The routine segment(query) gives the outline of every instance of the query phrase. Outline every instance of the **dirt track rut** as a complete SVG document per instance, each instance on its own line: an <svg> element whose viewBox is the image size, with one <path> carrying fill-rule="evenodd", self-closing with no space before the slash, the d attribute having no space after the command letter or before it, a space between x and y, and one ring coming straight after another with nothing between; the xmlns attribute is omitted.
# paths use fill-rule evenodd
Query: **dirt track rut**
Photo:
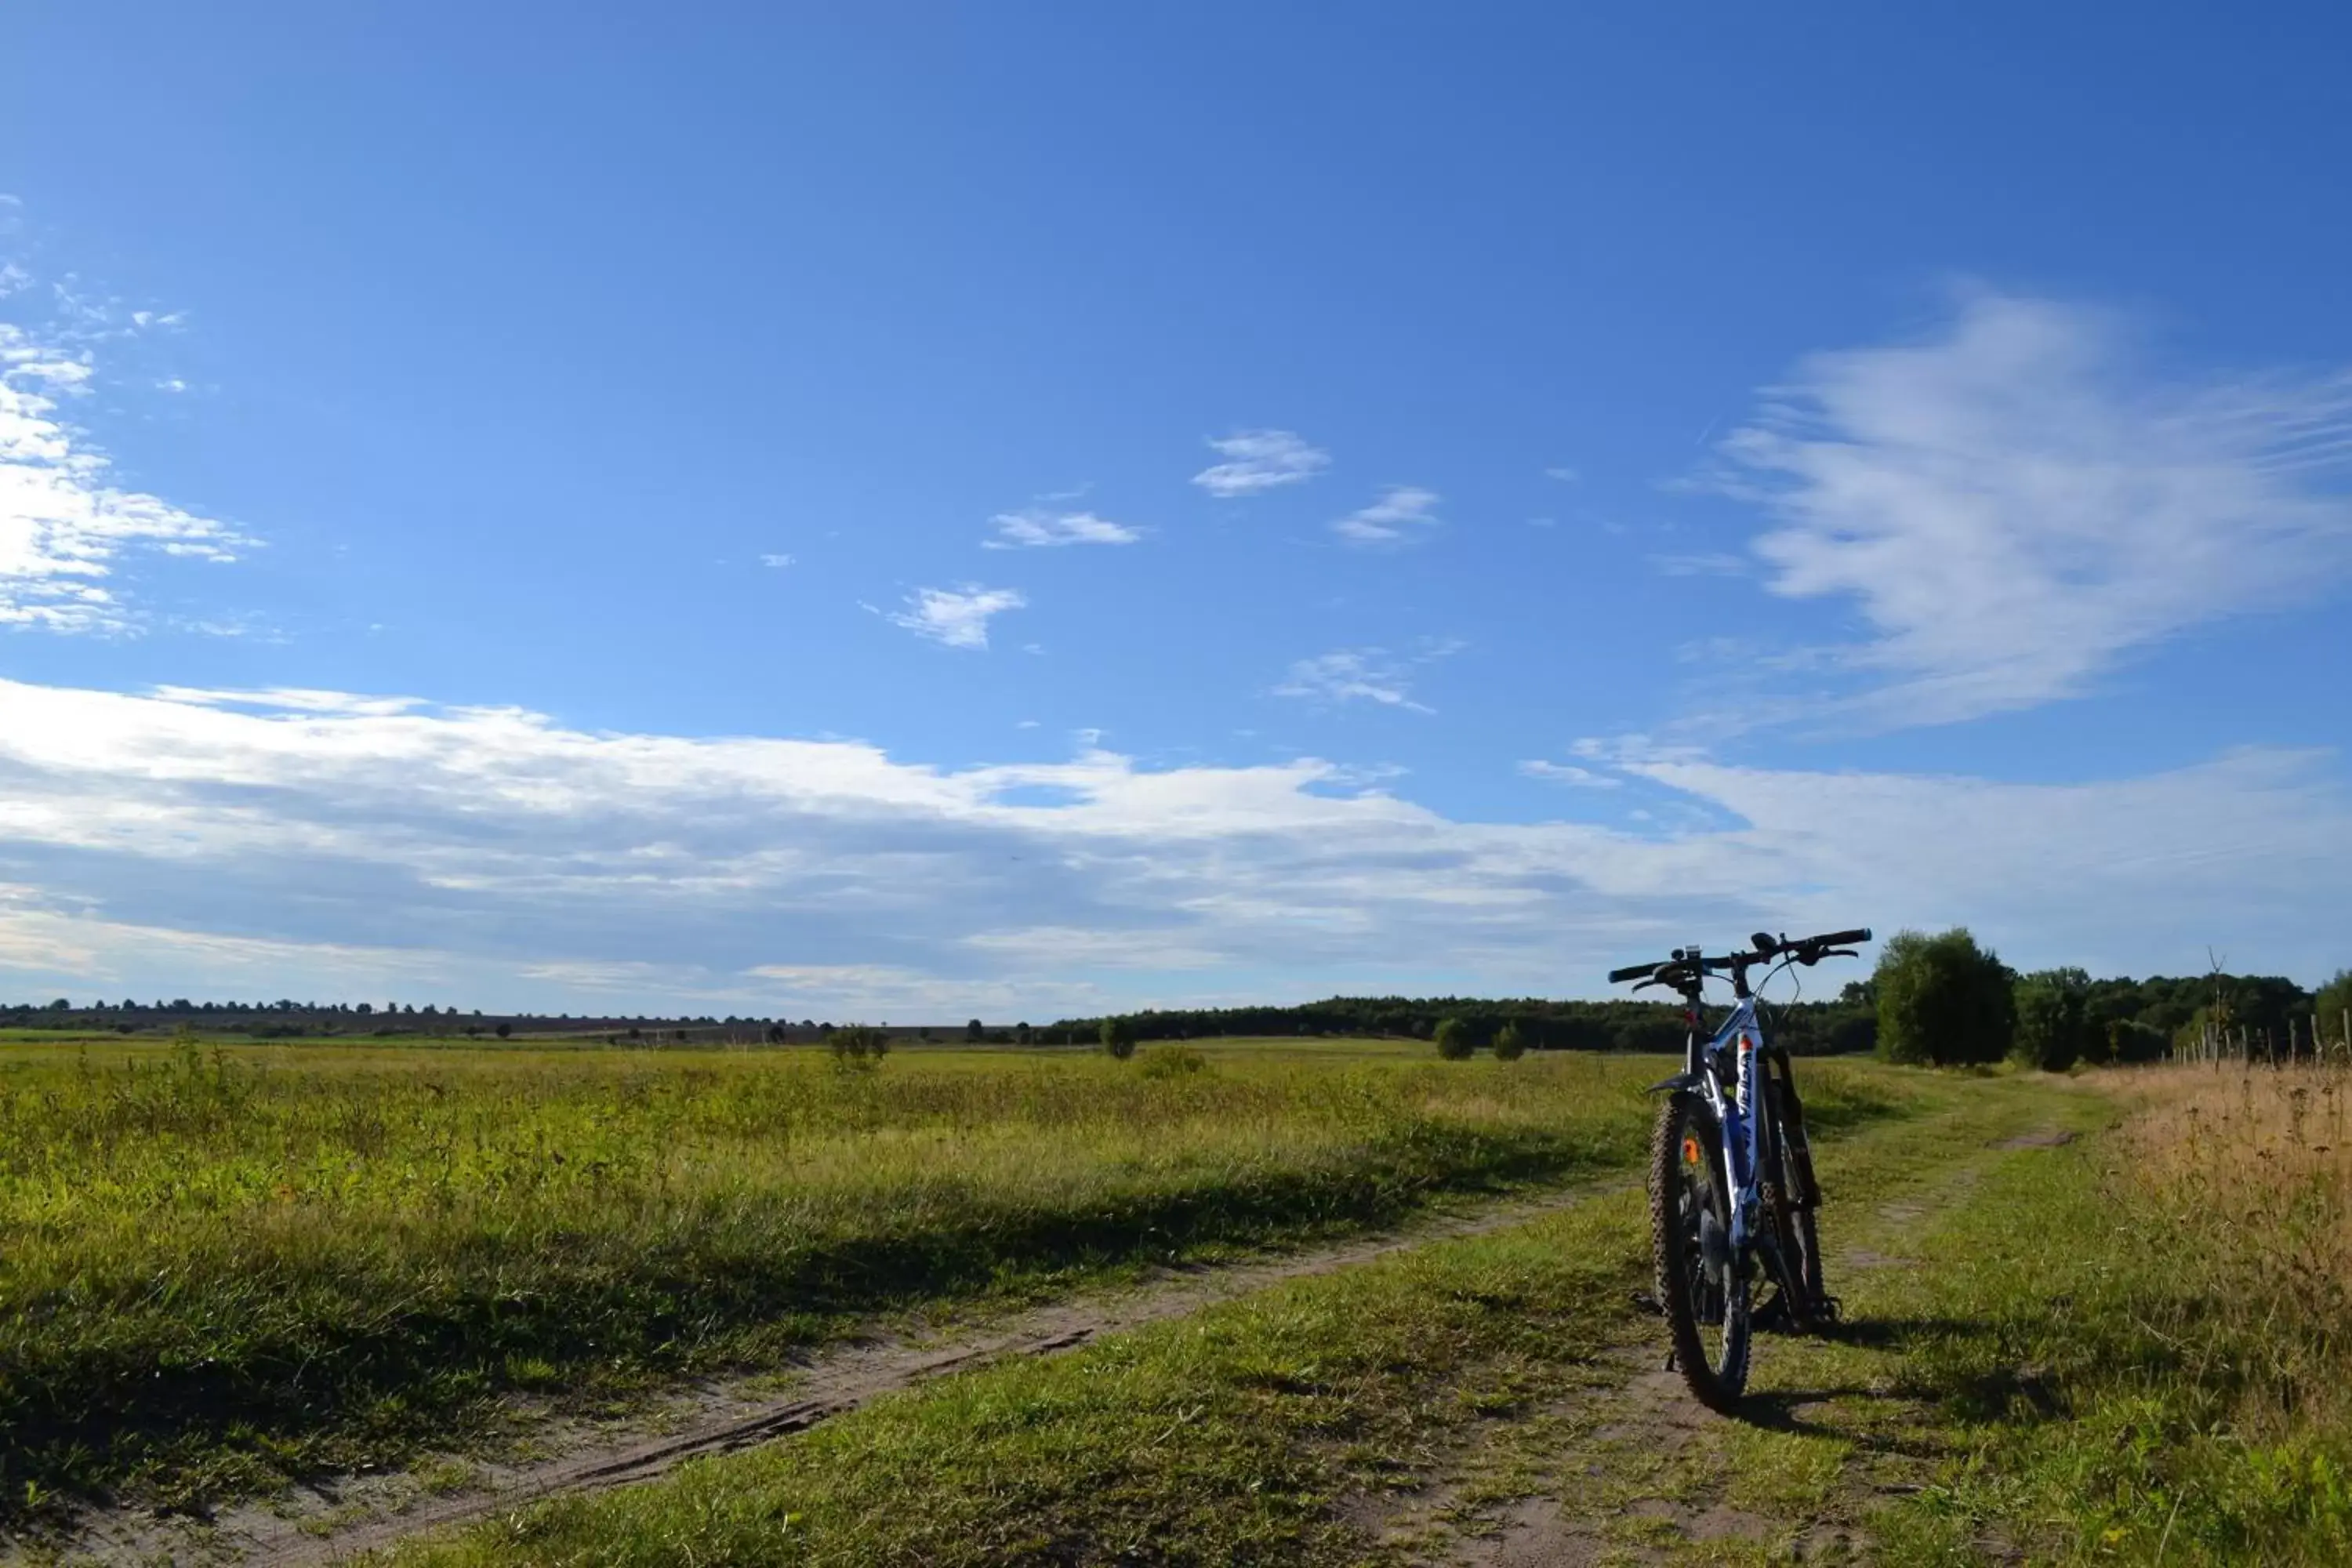
<svg viewBox="0 0 2352 1568"><path fill-rule="evenodd" d="M68 1547L68 1561L127 1565L164 1561L236 1564L243 1568L307 1568L546 1499L592 1492L656 1479L691 1459L733 1451L793 1434L917 1384L1008 1357L1053 1355L1120 1331L1192 1313L1207 1305L1295 1279L1324 1274L1427 1243L1501 1229L1623 1186L1635 1178L1620 1176L1426 1220L1394 1232L1244 1264L1170 1270L1133 1289L1049 1304L968 1332L931 1341L883 1336L824 1348L797 1370L787 1393L749 1392L775 1384L719 1384L681 1394L650 1420L620 1436L549 1430L540 1440L551 1457L514 1466L470 1462L463 1488L438 1494L416 1479L429 1465L398 1476L345 1477L315 1484L292 1500L223 1510L208 1522L128 1514L92 1515Z"/></svg>

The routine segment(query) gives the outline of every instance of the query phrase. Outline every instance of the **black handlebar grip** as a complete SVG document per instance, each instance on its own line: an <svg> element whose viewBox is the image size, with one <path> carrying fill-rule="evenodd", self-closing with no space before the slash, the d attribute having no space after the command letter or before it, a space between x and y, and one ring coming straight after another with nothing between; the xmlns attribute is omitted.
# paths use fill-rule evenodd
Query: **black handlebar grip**
<svg viewBox="0 0 2352 1568"><path fill-rule="evenodd" d="M1660 966L1660 962L1654 962L1610 971L1608 977L1609 983L1614 984L1652 975Z"/></svg>
<svg viewBox="0 0 2352 1568"><path fill-rule="evenodd" d="M1871 942L1873 933L1867 927L1815 937L1811 942L1825 946L1839 946Z"/></svg>

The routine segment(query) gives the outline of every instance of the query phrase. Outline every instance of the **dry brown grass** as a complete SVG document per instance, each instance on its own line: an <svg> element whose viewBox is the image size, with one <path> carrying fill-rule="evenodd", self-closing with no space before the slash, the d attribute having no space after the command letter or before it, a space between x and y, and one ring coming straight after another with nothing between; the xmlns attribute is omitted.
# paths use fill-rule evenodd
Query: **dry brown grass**
<svg viewBox="0 0 2352 1568"><path fill-rule="evenodd" d="M2197 1275L2200 1322L2149 1326L2174 1335L2187 1352L2204 1355L2226 1346L2245 1363L2224 1380L2237 1388L2231 1421L2242 1432L2272 1436L2303 1425L2340 1429L2352 1422L2352 1073L2337 1068L2252 1068L2184 1066L2148 1070L2131 1083L2135 1111L2120 1131L2114 1176L2122 1201L2143 1215L2158 1216L2172 1264ZM2216 1369L2192 1368L2201 1382Z"/></svg>

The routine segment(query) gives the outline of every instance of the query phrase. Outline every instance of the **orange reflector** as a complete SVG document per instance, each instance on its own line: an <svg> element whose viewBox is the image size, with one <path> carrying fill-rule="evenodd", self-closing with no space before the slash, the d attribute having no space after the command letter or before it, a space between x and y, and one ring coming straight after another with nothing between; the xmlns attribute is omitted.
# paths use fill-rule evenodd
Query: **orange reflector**
<svg viewBox="0 0 2352 1568"><path fill-rule="evenodd" d="M1700 1160L1700 1145L1695 1137L1686 1135L1682 1143L1682 1157L1685 1164L1696 1165Z"/></svg>

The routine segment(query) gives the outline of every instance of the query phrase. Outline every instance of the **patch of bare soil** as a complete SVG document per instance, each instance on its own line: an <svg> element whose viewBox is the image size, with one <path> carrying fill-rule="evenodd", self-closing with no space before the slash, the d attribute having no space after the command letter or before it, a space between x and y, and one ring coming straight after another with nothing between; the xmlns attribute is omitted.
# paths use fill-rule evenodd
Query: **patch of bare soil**
<svg viewBox="0 0 2352 1568"><path fill-rule="evenodd" d="M89 1513L68 1540L18 1544L10 1560L89 1563L111 1568L162 1563L290 1568L323 1563L429 1531L452 1527L531 1501L650 1480L693 1458L733 1451L792 1435L890 1393L1006 1357L1052 1355L1105 1335L1196 1311L1207 1305L1295 1279L1328 1273L1429 1242L1504 1229L1614 1188L1607 1183L1580 1184L1531 1200L1510 1201L1344 1244L1249 1263L1167 1270L1131 1289L1049 1304L971 1330L927 1339L887 1332L818 1351L793 1372L782 1393L776 1374L684 1391L616 1430L550 1418L530 1436L530 1447L543 1457L512 1464L449 1458L424 1462L398 1474L342 1476L320 1480L289 1496L222 1510L208 1521L125 1511Z"/></svg>
<svg viewBox="0 0 2352 1568"><path fill-rule="evenodd" d="M2070 1130L2043 1129L2017 1135L1990 1144L1991 1148L2003 1151L2063 1147L2074 1142L2078 1134Z"/></svg>
<svg viewBox="0 0 2352 1568"><path fill-rule="evenodd" d="M1454 1560L1468 1568L1594 1568L1612 1558L1623 1562L1626 1553L1612 1545L1601 1531L1567 1517L1557 1501L1540 1499L1522 1500L1503 1512L1501 1531L1489 1539L1467 1542Z"/></svg>
<svg viewBox="0 0 2352 1568"><path fill-rule="evenodd" d="M1613 1450L1637 1453L1669 1465L1707 1428L1726 1420L1693 1401L1678 1373L1663 1369L1664 1343L1622 1346L1610 1358L1622 1380L1603 1398L1605 1418L1592 1428L1554 1497L1523 1500L1505 1513L1492 1534L1458 1542L1449 1562L1458 1568L1563 1568L1666 1561L1662 1550L1651 1542L1766 1539L1771 1522L1714 1500L1659 1493L1612 1497L1607 1456Z"/></svg>

